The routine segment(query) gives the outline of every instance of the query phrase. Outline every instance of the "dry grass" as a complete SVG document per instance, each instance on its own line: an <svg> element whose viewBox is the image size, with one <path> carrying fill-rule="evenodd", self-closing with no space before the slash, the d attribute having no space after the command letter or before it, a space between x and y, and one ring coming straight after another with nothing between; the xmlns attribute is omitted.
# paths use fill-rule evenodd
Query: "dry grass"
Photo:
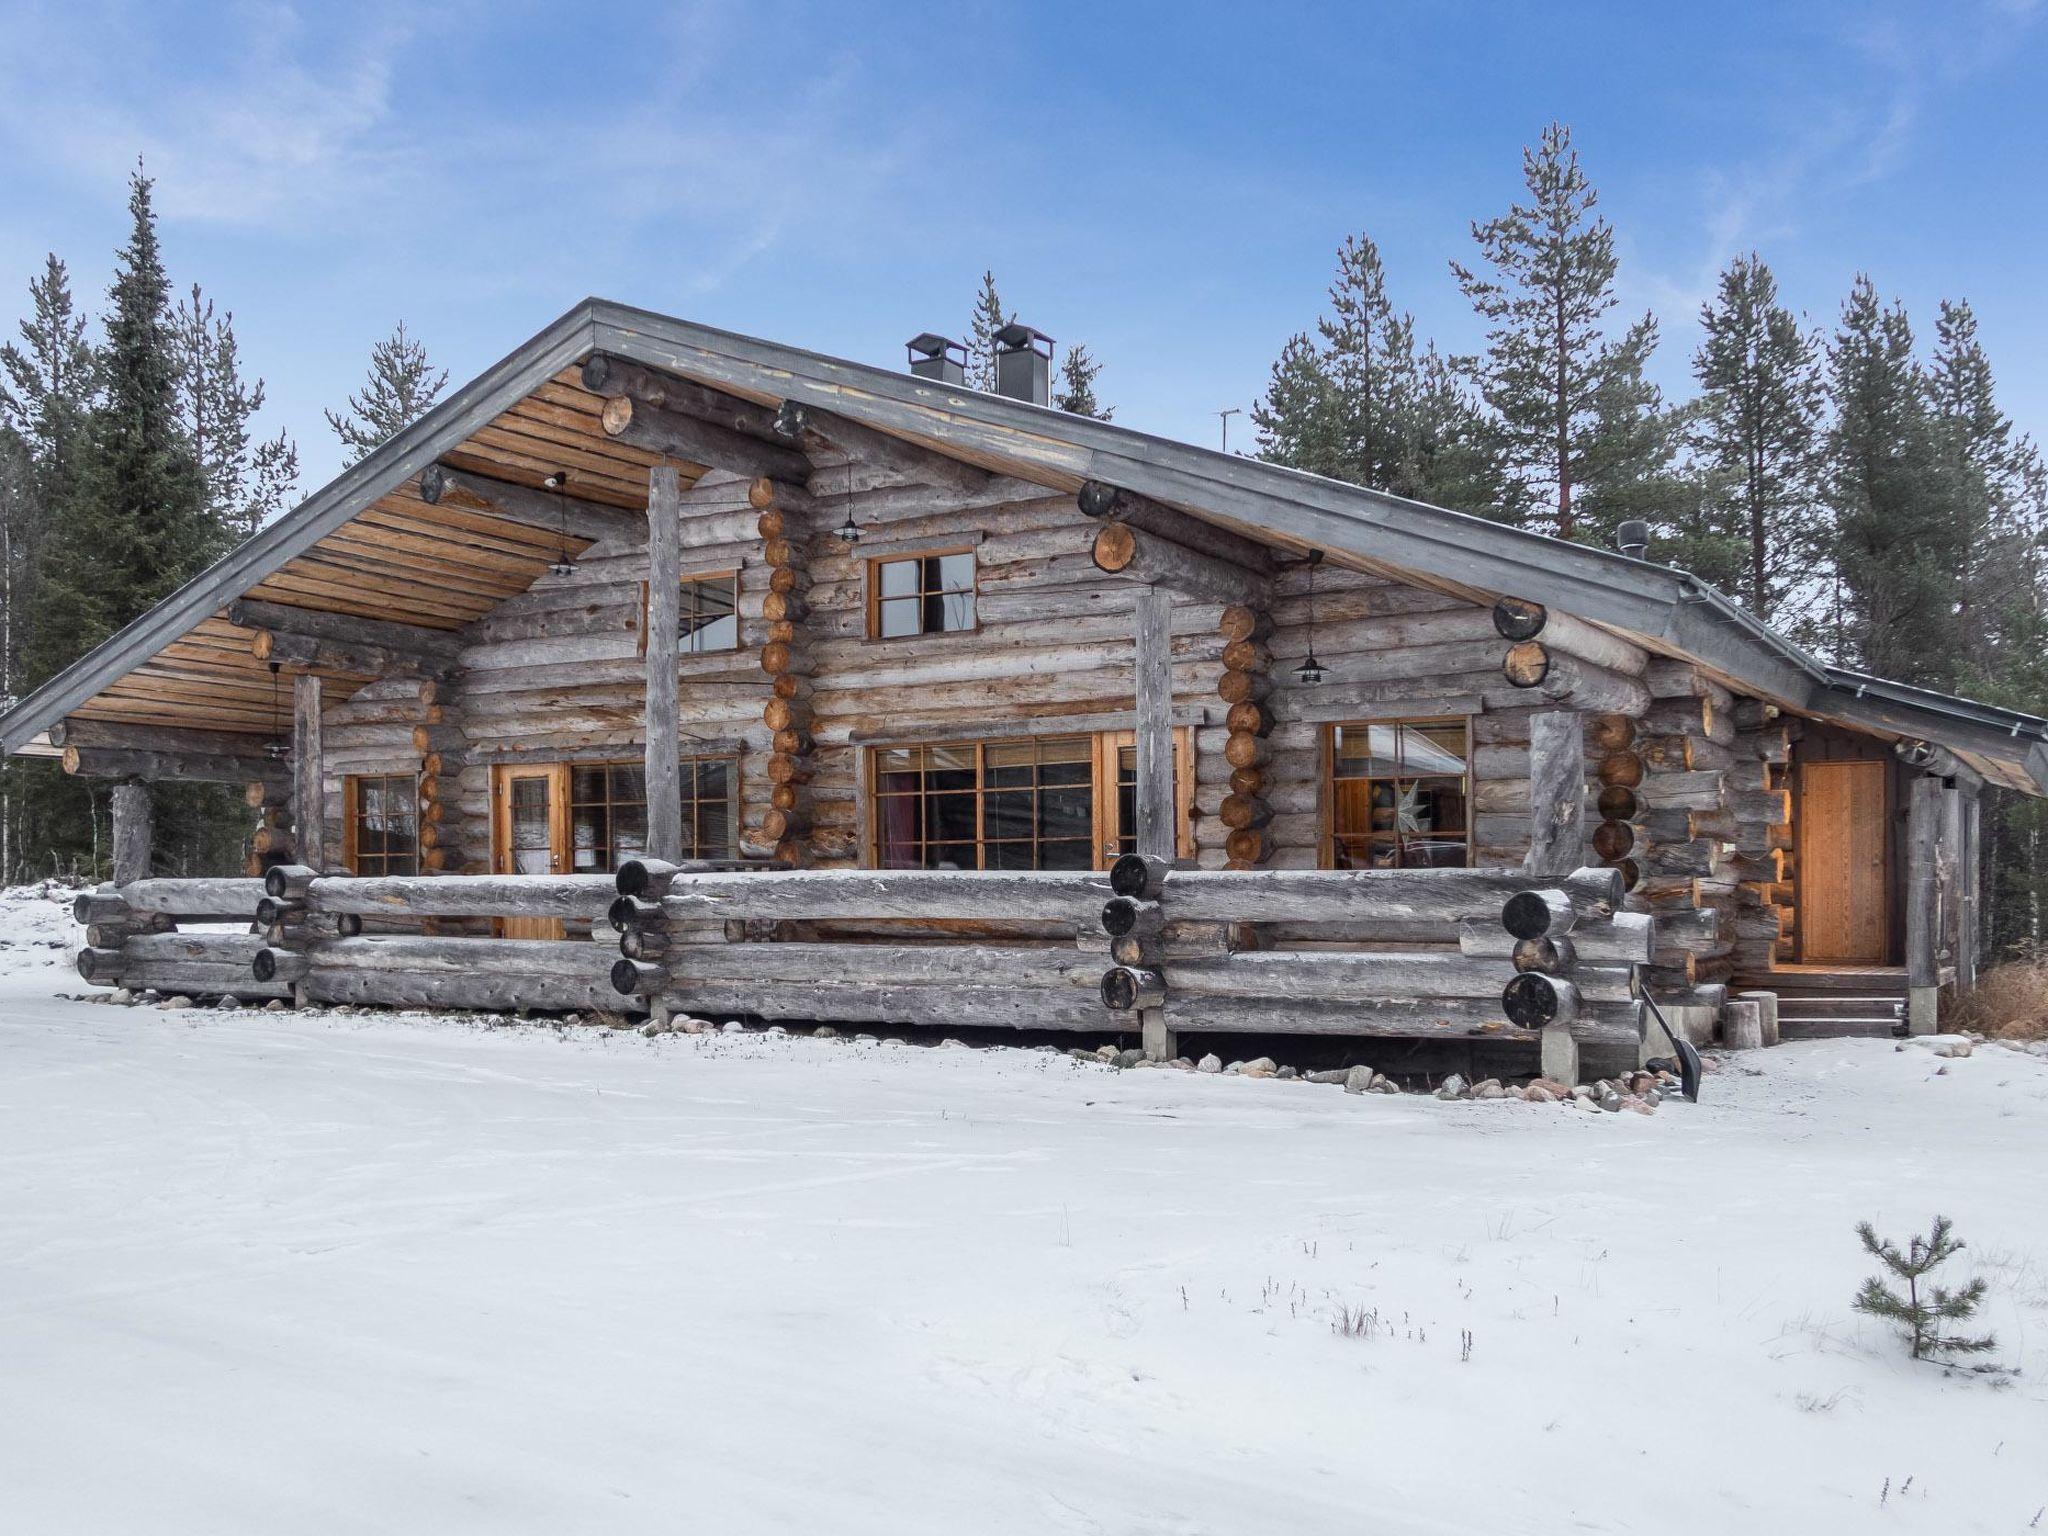
<svg viewBox="0 0 2048 1536"><path fill-rule="evenodd" d="M1980 977L1975 991L1957 1000L1945 1028L1976 1030L1991 1038L2027 1041L2048 1040L2048 959L2010 961L1992 968Z"/></svg>

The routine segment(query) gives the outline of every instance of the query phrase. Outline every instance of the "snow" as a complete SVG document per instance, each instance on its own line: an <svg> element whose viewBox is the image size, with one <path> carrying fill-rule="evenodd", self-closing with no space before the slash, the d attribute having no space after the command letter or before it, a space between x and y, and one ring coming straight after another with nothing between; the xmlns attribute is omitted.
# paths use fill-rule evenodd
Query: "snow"
<svg viewBox="0 0 2048 1536"><path fill-rule="evenodd" d="M0 914L0 1526L11 1532L929 1532L1727 1532L1763 1516L1762 1530L2022 1533L2048 1499L2047 1060L1992 1047L1952 1060L1875 1041L1794 1044L1732 1060L1709 1079L1706 1102L1642 1115L1346 1093L1332 1086L1084 1065L1059 1055L746 1034L660 1036L407 1018L128 1008L71 1002L50 899L8 895ZM1854 1222L1900 1237L1946 1211L1989 1282L2000 1378L1919 1366L1847 1301L1866 1272ZM1339 1313L1378 1315L1372 1338L1339 1336Z"/></svg>

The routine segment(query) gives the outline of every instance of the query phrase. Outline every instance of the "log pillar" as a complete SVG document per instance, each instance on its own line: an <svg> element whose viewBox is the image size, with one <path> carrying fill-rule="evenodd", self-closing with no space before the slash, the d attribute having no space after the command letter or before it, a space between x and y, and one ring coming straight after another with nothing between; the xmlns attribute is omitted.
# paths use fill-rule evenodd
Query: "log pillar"
<svg viewBox="0 0 2048 1536"><path fill-rule="evenodd" d="M1980 794L1975 787L1963 788L1959 786L1961 818L1959 851L1957 985L1963 991L1973 990L1977 981L1981 935L1980 926L1981 839Z"/></svg>
<svg viewBox="0 0 2048 1536"><path fill-rule="evenodd" d="M1172 714L1171 594L1156 586L1147 586L1138 593L1134 625L1136 800L1136 850L1140 855L1171 861L1177 855ZM1148 1059L1162 1062L1177 1056L1177 1037L1167 1026L1163 1009L1149 1007L1140 1011L1141 1045Z"/></svg>
<svg viewBox="0 0 2048 1536"><path fill-rule="evenodd" d="M146 783L131 780L117 783L110 792L113 836L111 880L118 887L149 877L153 836L153 808L150 788Z"/></svg>
<svg viewBox="0 0 2048 1536"><path fill-rule="evenodd" d="M1940 921L1937 871L1943 789L1938 779L1920 775L1910 784L1907 813L1906 952L1909 1032L1916 1035L1935 1033L1938 1013Z"/></svg>
<svg viewBox="0 0 2048 1536"><path fill-rule="evenodd" d="M318 673L300 673L293 679L293 846L299 862L318 871L326 868L325 829L324 766L321 736L323 685Z"/></svg>
<svg viewBox="0 0 2048 1536"><path fill-rule="evenodd" d="M1523 865L1526 873L1541 875L1568 875L1584 863L1586 780L1584 719L1576 710L1539 711L1531 716L1530 781L1531 847ZM1540 1067L1544 1077L1570 1085L1579 1082L1580 1066L1578 1045L1566 1024L1550 1024L1541 1030Z"/></svg>
<svg viewBox="0 0 2048 1536"><path fill-rule="evenodd" d="M681 488L676 465L662 462L649 470L648 531L648 610L645 657L644 735L649 857L674 862L684 854L680 768L678 653L680 640Z"/></svg>

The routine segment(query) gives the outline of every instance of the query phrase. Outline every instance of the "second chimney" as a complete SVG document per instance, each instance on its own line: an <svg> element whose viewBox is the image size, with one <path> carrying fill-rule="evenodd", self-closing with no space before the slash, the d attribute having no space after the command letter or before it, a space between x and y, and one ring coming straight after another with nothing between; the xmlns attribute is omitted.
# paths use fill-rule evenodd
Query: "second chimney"
<svg viewBox="0 0 2048 1536"><path fill-rule="evenodd" d="M1053 338L1015 321L997 330L995 359L996 391L999 395L1043 406L1049 406L1052 366Z"/></svg>

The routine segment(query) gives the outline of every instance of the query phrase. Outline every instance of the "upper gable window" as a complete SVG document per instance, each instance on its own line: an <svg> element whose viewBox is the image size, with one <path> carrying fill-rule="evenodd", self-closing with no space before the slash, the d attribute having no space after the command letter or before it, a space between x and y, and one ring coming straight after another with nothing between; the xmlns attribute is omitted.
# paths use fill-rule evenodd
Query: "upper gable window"
<svg viewBox="0 0 2048 1536"><path fill-rule="evenodd" d="M975 599L976 570L973 550L871 560L869 571L869 634L875 638L893 638L944 632L972 631L976 626Z"/></svg>

